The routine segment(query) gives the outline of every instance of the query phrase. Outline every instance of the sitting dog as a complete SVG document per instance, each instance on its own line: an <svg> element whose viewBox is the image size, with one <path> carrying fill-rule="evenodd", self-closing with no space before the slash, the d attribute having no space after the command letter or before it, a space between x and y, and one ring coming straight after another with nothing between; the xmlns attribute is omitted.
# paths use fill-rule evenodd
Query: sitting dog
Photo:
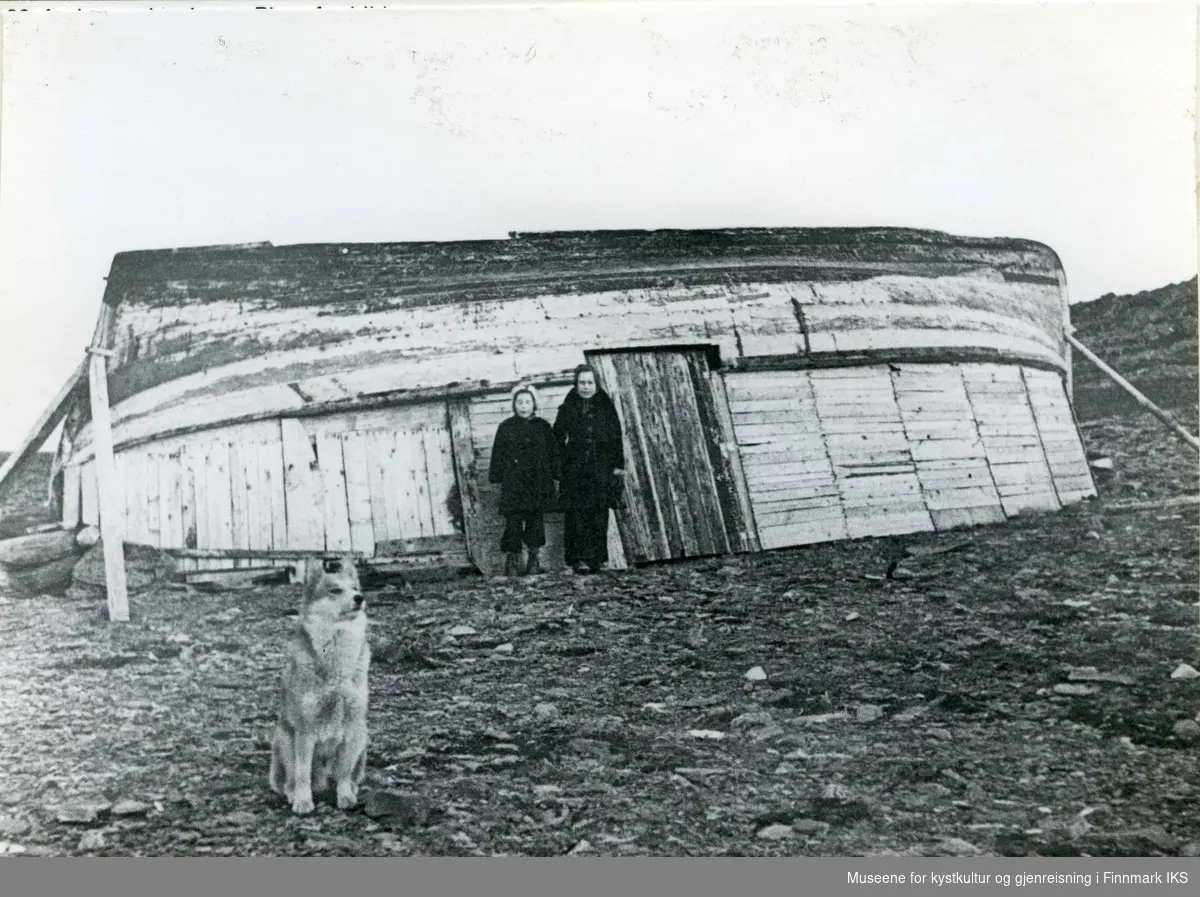
<svg viewBox="0 0 1200 897"><path fill-rule="evenodd" d="M305 581L300 608L281 683L279 712L274 737L269 786L288 800L294 814L307 814L314 810L313 792L324 792L334 779L338 809L349 809L357 803L359 787L365 777L367 739L368 671L371 656L368 642L365 604L353 558L344 558L337 569L329 572L321 562L312 564Z"/></svg>

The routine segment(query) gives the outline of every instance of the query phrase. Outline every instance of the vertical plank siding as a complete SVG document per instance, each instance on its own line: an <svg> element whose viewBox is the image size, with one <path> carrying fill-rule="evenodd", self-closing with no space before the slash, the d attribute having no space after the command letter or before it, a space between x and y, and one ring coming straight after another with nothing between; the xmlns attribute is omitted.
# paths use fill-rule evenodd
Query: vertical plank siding
<svg viewBox="0 0 1200 897"><path fill-rule="evenodd" d="M1071 504L1096 495L1096 489L1062 378L1050 372L1023 367L1023 377L1055 488L1062 504Z"/></svg>
<svg viewBox="0 0 1200 897"><path fill-rule="evenodd" d="M626 511L612 516L610 565L757 550L848 538L873 537L996 523L1024 512L1056 509L1097 494L1061 376L1044 370L985 363L871 365L854 368L760 372L710 371L703 350L589 353L621 416L627 452ZM499 491L487 481L495 429L511 412L509 389L462 399L317 418L284 418L158 441L118 452L113 460L127 540L163 548L226 548L328 552L350 550L370 556L394 556L435 540L457 545L485 573L501 569ZM63 522L69 525L99 523L94 460L64 467ZM562 514L547 514L546 565L562 562ZM539 389L539 414L552 422L570 386L560 383ZM252 563L202 558L183 562L186 569L207 569Z"/></svg>
<svg viewBox="0 0 1200 897"><path fill-rule="evenodd" d="M811 376L817 413L835 475L848 535L852 538L933 530L933 523L924 501L888 367L867 367L858 369L812 371Z"/></svg>
<svg viewBox="0 0 1200 897"><path fill-rule="evenodd" d="M757 532L764 549L851 537L878 536L997 523L1028 510L1052 510L1097 494L1060 376L1042 370L990 364L906 364L849 369L725 374L725 382Z"/></svg>
<svg viewBox="0 0 1200 897"><path fill-rule="evenodd" d="M975 420L961 370L955 366L941 365L911 366L892 371L893 385L922 491L935 528L939 530L1004 521L1005 515L988 463L986 451Z"/></svg>
<svg viewBox="0 0 1200 897"><path fill-rule="evenodd" d="M725 381L737 441L761 545L764 549L847 538L848 534L833 466L822 434L809 371L790 372L726 374Z"/></svg>
<svg viewBox="0 0 1200 897"><path fill-rule="evenodd" d="M962 367L967 392L985 449L992 474L1005 514L1011 517L1028 510L1056 510L1061 506L1053 482L1025 386L1020 367L995 364L969 364Z"/></svg>

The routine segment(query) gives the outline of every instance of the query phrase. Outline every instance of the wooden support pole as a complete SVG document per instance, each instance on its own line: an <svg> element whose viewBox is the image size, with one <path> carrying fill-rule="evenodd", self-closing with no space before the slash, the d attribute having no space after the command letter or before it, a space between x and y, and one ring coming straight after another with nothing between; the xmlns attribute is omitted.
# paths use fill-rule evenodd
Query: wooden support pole
<svg viewBox="0 0 1200 897"><path fill-rule="evenodd" d="M1200 451L1200 440L1188 432L1167 414L1082 344L1070 333L1070 332L1066 332L1066 340L1087 359L1123 389L1143 407L1151 413L1194 448Z"/></svg>
<svg viewBox="0 0 1200 897"><path fill-rule="evenodd" d="M106 357L110 352L98 347L93 347L88 350L90 356L89 379L92 424L99 502L100 529L103 546L109 619L114 622L127 622L129 618L126 573L124 562L124 537L122 511L122 484L117 482L112 441L111 422L108 394Z"/></svg>

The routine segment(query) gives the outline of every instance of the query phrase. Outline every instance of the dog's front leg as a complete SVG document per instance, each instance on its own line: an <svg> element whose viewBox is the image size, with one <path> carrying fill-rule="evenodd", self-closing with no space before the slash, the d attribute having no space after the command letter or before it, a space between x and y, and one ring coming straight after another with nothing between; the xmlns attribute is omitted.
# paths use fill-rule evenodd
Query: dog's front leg
<svg viewBox="0 0 1200 897"><path fill-rule="evenodd" d="M364 718L350 726L345 739L337 753L336 770L337 805L339 809L349 809L354 807L358 800L358 787L365 775L365 758L367 743L367 729Z"/></svg>
<svg viewBox="0 0 1200 897"><path fill-rule="evenodd" d="M311 813L314 808L312 792L312 765L316 739L310 730L312 726L302 726L295 734L293 744L295 753L293 762L294 788L291 807L294 813L300 815Z"/></svg>

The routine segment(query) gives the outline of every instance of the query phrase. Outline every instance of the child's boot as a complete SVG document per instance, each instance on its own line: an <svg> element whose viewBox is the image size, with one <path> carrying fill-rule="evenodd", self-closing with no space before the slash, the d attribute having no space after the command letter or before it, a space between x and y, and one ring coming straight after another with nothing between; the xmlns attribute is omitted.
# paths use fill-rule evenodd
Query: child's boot
<svg viewBox="0 0 1200 897"><path fill-rule="evenodd" d="M514 577L519 575L521 571L521 556L520 552L508 552L506 560L505 575L508 577Z"/></svg>

